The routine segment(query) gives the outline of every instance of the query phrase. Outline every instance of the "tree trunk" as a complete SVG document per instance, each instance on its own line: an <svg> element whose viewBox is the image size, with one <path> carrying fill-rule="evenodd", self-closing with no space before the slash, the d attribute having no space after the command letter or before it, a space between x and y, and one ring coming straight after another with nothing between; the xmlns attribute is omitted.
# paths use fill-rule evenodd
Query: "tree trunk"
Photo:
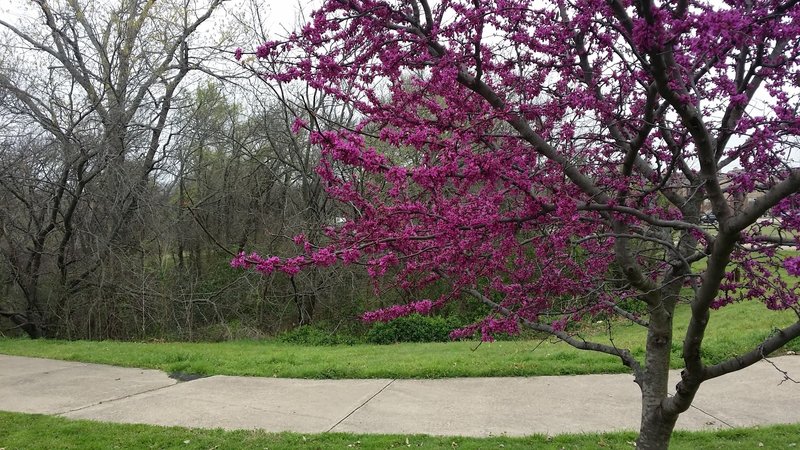
<svg viewBox="0 0 800 450"><path fill-rule="evenodd" d="M32 339L38 339L43 337L43 333L41 329L34 324L30 323L26 323L20 326L28 335Z"/></svg>
<svg viewBox="0 0 800 450"><path fill-rule="evenodd" d="M311 325L316 305L316 294L295 294L295 300L298 310L299 321L298 326Z"/></svg>
<svg viewBox="0 0 800 450"><path fill-rule="evenodd" d="M660 291L660 304L651 306L646 343L646 352L644 372L639 382L642 393L642 412L639 436L637 440L637 448L644 449L667 449L673 429L677 420L678 415L665 415L661 405L668 395L669 372L673 335L673 322L675 306L677 302L681 286L680 279L670 277Z"/></svg>
<svg viewBox="0 0 800 450"><path fill-rule="evenodd" d="M0 315L8 318L13 323L22 330L32 339L37 339L43 337L42 329L37 324L30 320L25 315L16 313L8 313L0 311Z"/></svg>
<svg viewBox="0 0 800 450"><path fill-rule="evenodd" d="M643 415L638 438L636 442L637 449L652 450L666 450L669 446L670 440L677 417L669 418L662 416L660 407L652 408L645 412L643 410Z"/></svg>
<svg viewBox="0 0 800 450"><path fill-rule="evenodd" d="M668 376L670 341L660 341L665 337L660 335L657 350L653 351L652 346L648 345L647 365L641 381L642 395L642 412L639 436L637 440L637 448L644 449L667 449L672 431L674 427L677 417L665 417L662 410L662 403L668 393Z"/></svg>

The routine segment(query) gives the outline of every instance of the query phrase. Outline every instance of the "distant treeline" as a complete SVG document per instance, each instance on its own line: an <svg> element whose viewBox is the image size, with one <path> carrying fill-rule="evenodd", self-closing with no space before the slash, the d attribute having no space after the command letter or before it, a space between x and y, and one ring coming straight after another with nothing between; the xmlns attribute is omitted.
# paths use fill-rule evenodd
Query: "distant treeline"
<svg viewBox="0 0 800 450"><path fill-rule="evenodd" d="M235 63L219 44L221 37L197 33L218 12L220 2L155 2L119 0L83 11L72 2L50 2L32 7L30 22L0 23L0 207L0 333L75 339L216 339L254 337L321 320L332 324L353 323L366 303L375 302L370 284L360 269L313 269L292 277L263 277L229 267L232 254L254 248L264 255L298 252L290 237L302 233L316 242L342 212L327 199L314 169L319 157L315 148L292 125L298 115L317 128L350 120L346 111L337 110L324 98L286 86L269 86Z"/></svg>

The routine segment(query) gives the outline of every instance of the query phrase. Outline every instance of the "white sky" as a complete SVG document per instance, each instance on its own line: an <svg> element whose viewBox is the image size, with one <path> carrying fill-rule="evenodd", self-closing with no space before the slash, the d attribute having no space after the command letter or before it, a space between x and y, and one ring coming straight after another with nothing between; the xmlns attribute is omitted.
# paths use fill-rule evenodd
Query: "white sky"
<svg viewBox="0 0 800 450"><path fill-rule="evenodd" d="M320 5L320 1L296 0L263 0L267 7L266 11L268 15L267 19L275 29L292 29L295 25L297 16L301 11L307 15L316 7Z"/></svg>
<svg viewBox="0 0 800 450"><path fill-rule="evenodd" d="M285 30L292 29L301 10L308 14L314 6L320 5L320 1L295 0L228 0L223 5L223 10L217 12L215 19L221 21L228 19L238 19L244 21L248 20L246 16L250 15L250 7L251 1L255 1L261 4L259 11L266 28L272 37L283 34ZM14 23L23 18L37 17L35 10L36 6L32 0L0 0L0 18ZM82 4L90 4L94 2L105 3L111 3L116 0L81 0ZM197 5L202 5L202 0ZM235 17L223 17L227 15Z"/></svg>

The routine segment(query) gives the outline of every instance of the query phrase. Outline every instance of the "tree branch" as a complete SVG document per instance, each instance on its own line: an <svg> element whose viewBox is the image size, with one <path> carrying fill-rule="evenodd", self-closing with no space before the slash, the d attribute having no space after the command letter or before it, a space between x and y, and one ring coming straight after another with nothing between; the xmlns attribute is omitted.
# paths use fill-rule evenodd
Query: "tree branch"
<svg viewBox="0 0 800 450"><path fill-rule="evenodd" d="M618 357L622 360L622 363L633 371L637 384L642 373L642 369L639 363L627 349L620 349L616 347L575 338L564 331L556 330L551 326L543 323L535 322L519 317L519 320L526 326L534 330L544 332L552 335L563 341L576 349L596 351ZM469 288L464 291L492 308L492 309L508 317L518 316L507 308L500 305L490 299L475 289Z"/></svg>
<svg viewBox="0 0 800 450"><path fill-rule="evenodd" d="M773 352L779 349L792 340L796 338L800 337L800 320L787 327L778 330L755 348L745 354L711 366L706 367L703 373L703 381L715 378L733 372L743 369L752 365L768 356Z"/></svg>

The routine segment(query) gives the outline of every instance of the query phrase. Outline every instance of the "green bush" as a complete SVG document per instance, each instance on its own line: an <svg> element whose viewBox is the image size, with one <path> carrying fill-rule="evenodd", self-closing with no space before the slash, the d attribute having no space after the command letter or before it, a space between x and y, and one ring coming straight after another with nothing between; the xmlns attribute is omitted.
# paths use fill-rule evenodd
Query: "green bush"
<svg viewBox="0 0 800 450"><path fill-rule="evenodd" d="M389 344L401 342L442 342L450 340L449 334L452 330L461 326L460 321L454 317L446 318L439 316L424 316L417 314L412 314L386 323L380 322L373 325L366 335L367 342L377 344Z"/></svg>
<svg viewBox="0 0 800 450"><path fill-rule="evenodd" d="M636 298L629 298L617 302L617 306L628 312L642 316L648 315L648 306L645 302L640 300Z"/></svg>
<svg viewBox="0 0 800 450"><path fill-rule="evenodd" d="M312 325L307 325L292 329L278 336L277 341L301 345L318 346L341 345L352 345L358 343L358 339L351 335L347 334L339 334L330 332Z"/></svg>

